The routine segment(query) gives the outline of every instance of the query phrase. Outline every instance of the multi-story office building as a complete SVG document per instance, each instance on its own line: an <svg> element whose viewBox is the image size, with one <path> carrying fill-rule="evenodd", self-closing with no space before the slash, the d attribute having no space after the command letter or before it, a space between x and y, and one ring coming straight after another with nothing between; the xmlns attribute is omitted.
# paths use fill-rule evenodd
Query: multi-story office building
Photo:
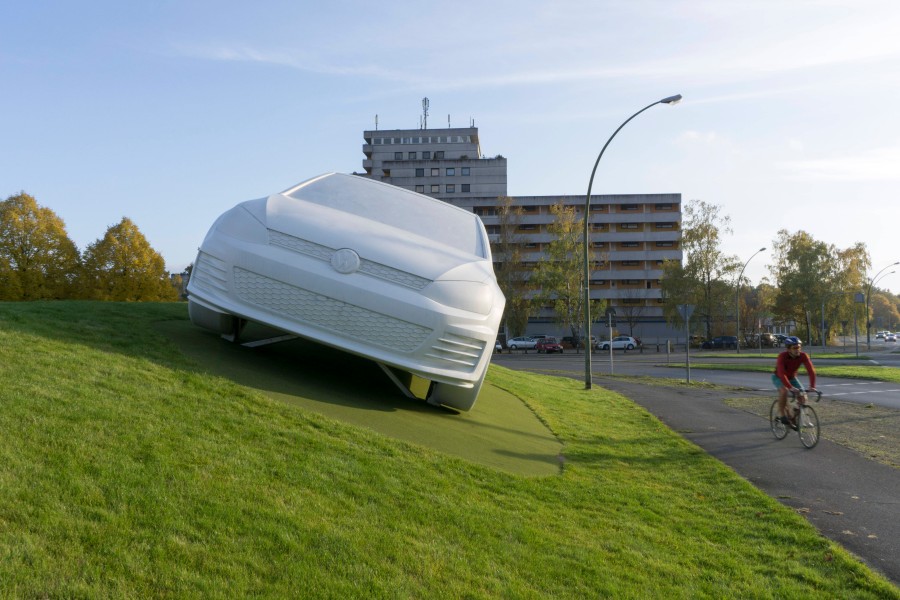
<svg viewBox="0 0 900 600"><path fill-rule="evenodd" d="M482 156L477 128L471 128L365 131L363 151L366 157L363 163L366 176L457 204L476 198L497 198L507 195L507 160L501 156L486 158Z"/></svg>
<svg viewBox="0 0 900 600"><path fill-rule="evenodd" d="M619 332L642 337L646 341L672 334L663 317L661 283L663 260L681 260L681 195L676 193L661 194L592 195L590 217L591 245L597 260L593 266L590 284L592 298L608 301L616 313ZM477 127L463 128L365 131L363 151L366 157L363 163L366 176L434 197L472 211L481 217L492 240L498 241L501 226L497 208L501 197L507 196L507 163L504 157L482 157ZM517 196L512 202L523 210L517 221L517 241L521 243L523 266L526 271L536 267L553 238L547 227L553 220L550 207L559 203L573 207L579 216L584 212L585 196ZM555 329L551 314L545 310L530 322L527 333L569 334Z"/></svg>

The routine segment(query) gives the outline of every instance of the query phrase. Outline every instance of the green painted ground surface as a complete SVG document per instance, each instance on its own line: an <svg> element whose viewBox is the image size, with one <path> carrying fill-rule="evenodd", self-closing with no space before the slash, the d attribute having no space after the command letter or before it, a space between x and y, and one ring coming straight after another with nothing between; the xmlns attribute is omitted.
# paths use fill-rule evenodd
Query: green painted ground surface
<svg viewBox="0 0 900 600"><path fill-rule="evenodd" d="M302 340L294 340L251 349L230 343L185 321L166 321L157 325L200 368L262 392L273 398L387 435L509 472L529 476L546 476L559 474L562 445L535 415L514 395L486 383L473 409L467 413L460 413L405 398L380 369L370 361Z"/></svg>

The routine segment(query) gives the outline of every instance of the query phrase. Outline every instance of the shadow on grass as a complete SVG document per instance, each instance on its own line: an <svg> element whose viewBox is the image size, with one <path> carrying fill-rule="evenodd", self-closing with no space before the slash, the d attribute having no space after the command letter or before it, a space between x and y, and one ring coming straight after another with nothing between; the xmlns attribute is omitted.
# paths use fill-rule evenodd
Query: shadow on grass
<svg viewBox="0 0 900 600"><path fill-rule="evenodd" d="M543 476L559 474L562 446L556 438L517 397L486 383L472 411L463 413L405 397L374 362L306 340L299 339L251 348L228 342L217 335L198 328L186 321L165 321L157 324L158 329L203 370L257 390L274 399L342 421L501 470L525 476ZM261 334L252 330L247 332L247 339Z"/></svg>

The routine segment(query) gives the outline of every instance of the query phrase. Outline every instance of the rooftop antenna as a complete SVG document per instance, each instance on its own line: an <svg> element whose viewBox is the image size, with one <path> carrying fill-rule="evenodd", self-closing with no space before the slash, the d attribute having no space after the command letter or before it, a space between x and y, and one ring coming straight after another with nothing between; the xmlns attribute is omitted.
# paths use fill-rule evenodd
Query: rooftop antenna
<svg viewBox="0 0 900 600"><path fill-rule="evenodd" d="M378 128L378 116L376 113L375 118L375 129L377 132Z"/></svg>
<svg viewBox="0 0 900 600"><path fill-rule="evenodd" d="M451 128L450 119L450 114L448 114L448 128Z"/></svg>
<svg viewBox="0 0 900 600"><path fill-rule="evenodd" d="M427 120L429 105L429 99L426 97L422 99L423 115L423 129L427 129Z"/></svg>

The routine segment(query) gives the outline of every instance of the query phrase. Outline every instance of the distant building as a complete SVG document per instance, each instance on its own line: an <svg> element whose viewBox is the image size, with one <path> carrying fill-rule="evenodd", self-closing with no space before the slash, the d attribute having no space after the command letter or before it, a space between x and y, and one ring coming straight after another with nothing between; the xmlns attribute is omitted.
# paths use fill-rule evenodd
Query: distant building
<svg viewBox="0 0 900 600"><path fill-rule="evenodd" d="M592 248L610 261L598 264L591 274L591 298L608 300L617 313L619 332L641 337L645 340L676 335L664 322L661 286L662 266L664 260L681 260L681 193L650 194L592 195L590 220ZM365 176L438 198L471 211L480 216L492 240L497 242L500 226L498 214L499 198L507 196L507 160L501 156L486 158L482 156L477 127L462 128L365 131L363 148ZM546 229L553 219L549 208L560 201L583 214L585 196L561 195L557 196L513 196L514 205L522 207L523 215L518 230L526 270L535 266L544 256L544 249L553 237ZM528 333L568 333L555 330L551 311L545 310L529 323ZM591 326L600 338L609 333L598 322Z"/></svg>

